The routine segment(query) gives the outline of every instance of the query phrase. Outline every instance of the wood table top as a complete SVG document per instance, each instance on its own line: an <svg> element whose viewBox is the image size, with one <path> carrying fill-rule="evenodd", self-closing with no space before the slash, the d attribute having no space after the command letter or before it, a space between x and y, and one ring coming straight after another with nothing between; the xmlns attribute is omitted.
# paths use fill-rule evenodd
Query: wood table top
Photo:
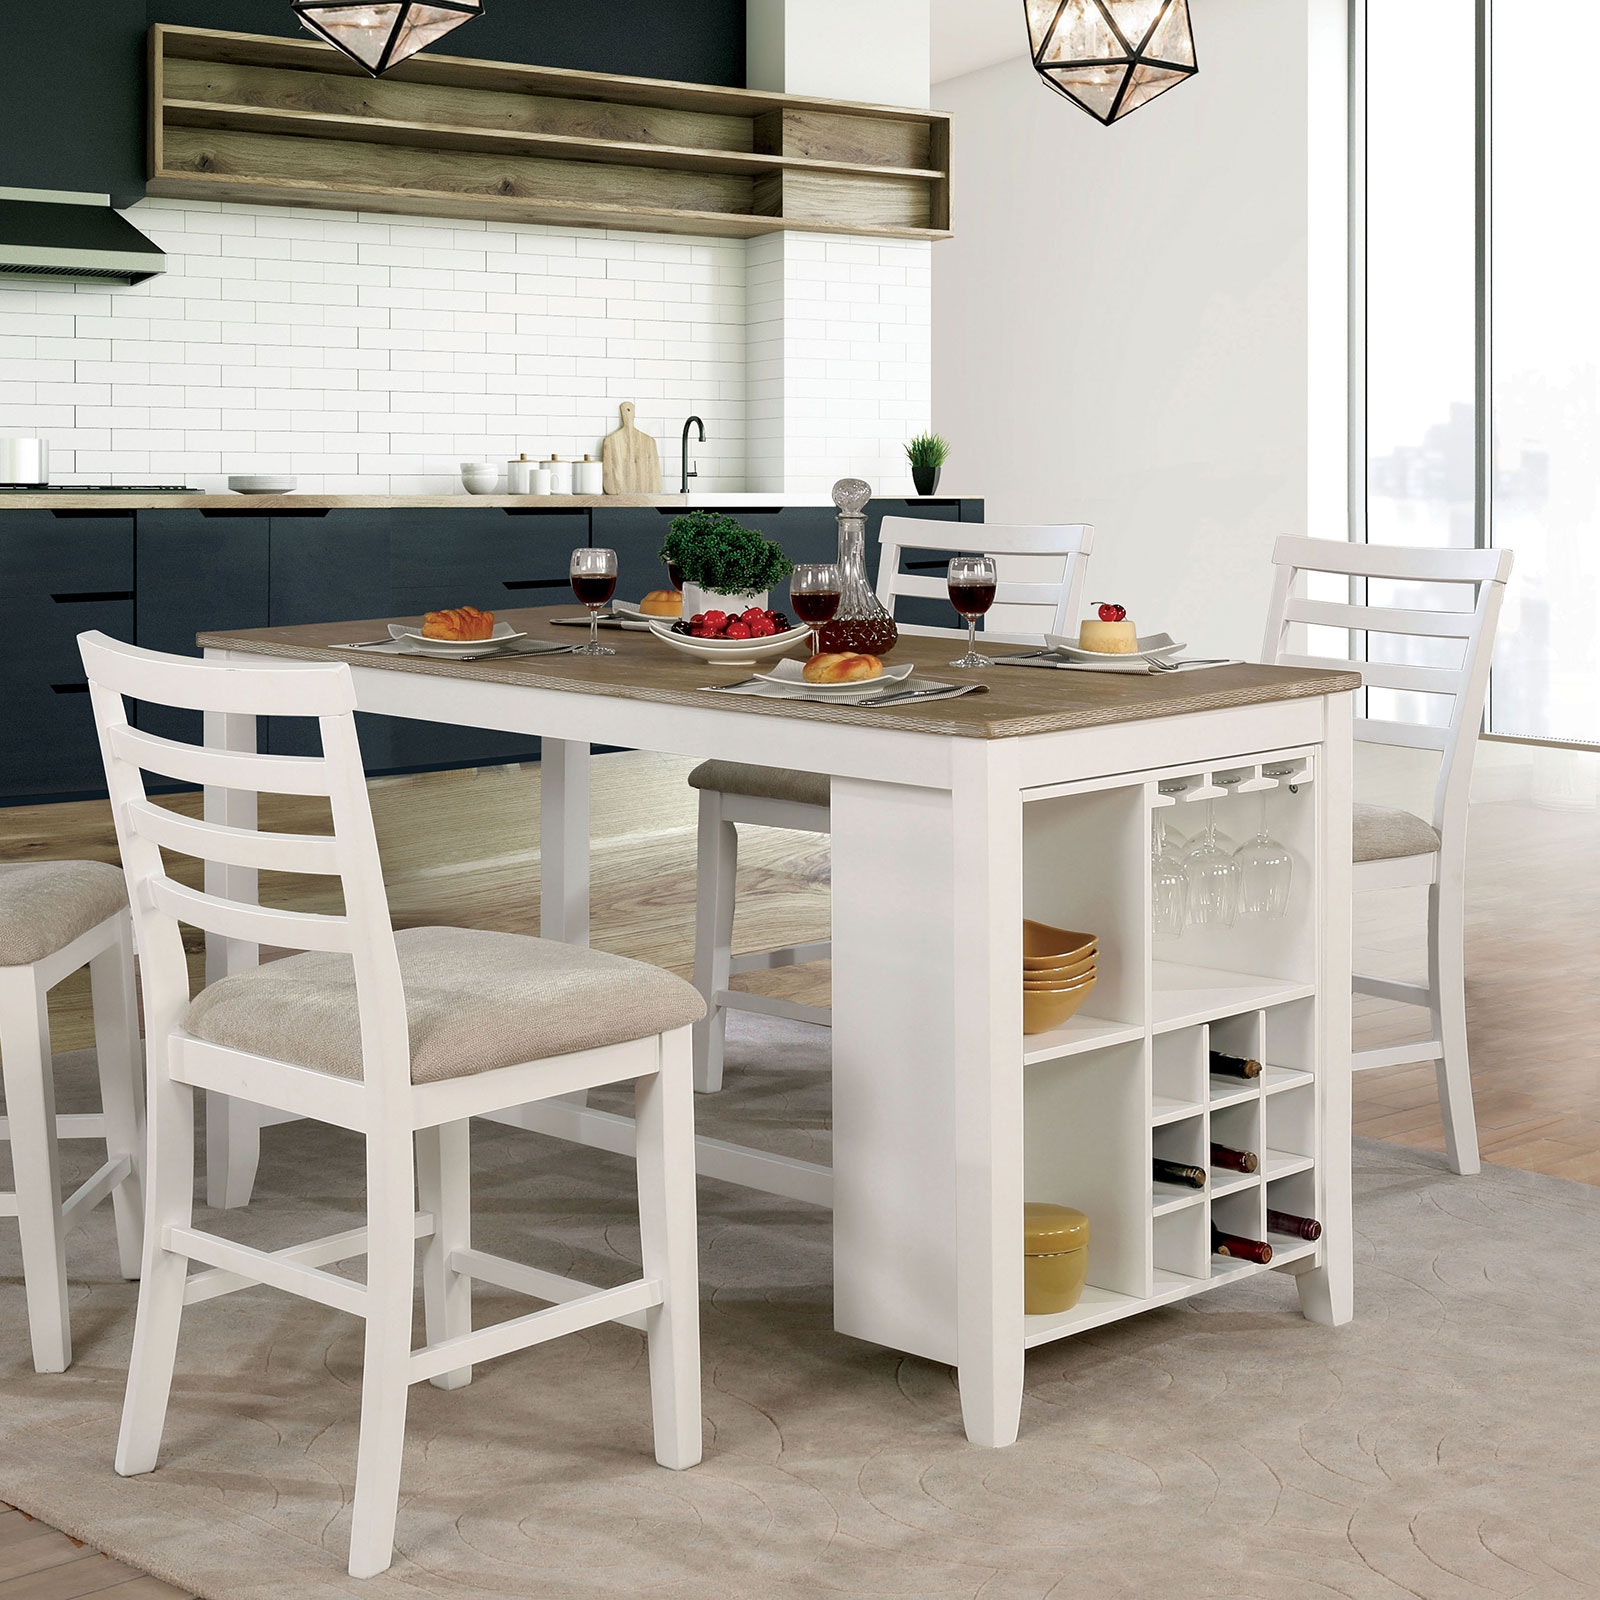
<svg viewBox="0 0 1600 1600"><path fill-rule="evenodd" d="M339 660L369 670L418 674L800 720L877 727L947 737L997 739L1043 734L1331 694L1361 687L1359 673L1239 663L1182 674L1123 675L995 667L980 673L987 693L879 708L704 693L709 686L739 682L761 668L723 666L680 654L643 631L602 630L602 639L618 652L612 657L553 655L458 661L431 657L354 652L334 646L384 638L388 621L421 622L413 617L200 633L198 646L301 660ZM919 673L955 684L970 675L947 665L962 639L902 636L891 657L892 664L913 660ZM496 612L497 619L538 638L575 644L582 636L576 628L552 626L552 619L582 614L572 605ZM994 643L988 652L997 656L1024 647Z"/></svg>

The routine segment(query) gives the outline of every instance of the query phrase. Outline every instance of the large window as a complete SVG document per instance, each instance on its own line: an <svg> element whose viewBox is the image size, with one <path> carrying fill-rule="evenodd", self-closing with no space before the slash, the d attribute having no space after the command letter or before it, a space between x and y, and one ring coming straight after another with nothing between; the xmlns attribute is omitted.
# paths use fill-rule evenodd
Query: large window
<svg viewBox="0 0 1600 1600"><path fill-rule="evenodd" d="M1600 744L1600 298L1595 289L1600 228L1582 179L1600 142L1600 115L1546 72L1527 71L1530 21L1546 41L1581 41L1595 9L1592 0L1366 0L1367 475L1366 538L1377 543L1471 546L1479 538L1516 551L1516 562L1495 654L1487 721L1494 734ZM1476 461L1480 423L1475 397L1476 355L1490 354L1492 496L1480 518ZM1479 260L1477 185L1480 155L1477 74L1480 53L1487 64L1489 251ZM1393 696L1375 715L1437 720L1422 696ZM1479 273L1490 289L1479 315ZM1416 641L1394 640L1398 650L1417 651Z"/></svg>

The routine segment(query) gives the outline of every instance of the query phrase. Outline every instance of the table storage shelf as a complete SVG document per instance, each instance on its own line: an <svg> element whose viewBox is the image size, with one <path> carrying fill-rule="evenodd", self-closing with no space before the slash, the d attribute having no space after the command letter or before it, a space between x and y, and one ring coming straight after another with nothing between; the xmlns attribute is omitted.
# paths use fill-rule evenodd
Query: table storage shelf
<svg viewBox="0 0 1600 1600"><path fill-rule="evenodd" d="M1024 1345L1036 1346L1265 1271L1318 1265L1322 1245L1275 1238L1267 1267L1212 1254L1210 1228L1265 1241L1267 1209L1320 1217L1317 932L1319 913L1312 751L1291 749L1223 767L1119 776L1024 802L1023 903L1027 917L1099 935L1098 982L1086 1009L1059 1030L1022 1040L1026 1198L1078 1207L1090 1216L1088 1284L1078 1307L1058 1315L1025 1317ZM1150 930L1150 861L1153 818L1203 821L1207 803L1236 842L1264 792L1270 828L1296 859L1289 904L1284 918L1188 928L1179 940L1157 940ZM1203 1190L1153 1181L1152 1157L1210 1169ZM1243 1081L1209 1072L1211 1050L1262 1061L1261 1076ZM1253 1153L1258 1170L1247 1174L1209 1164L1212 1142Z"/></svg>

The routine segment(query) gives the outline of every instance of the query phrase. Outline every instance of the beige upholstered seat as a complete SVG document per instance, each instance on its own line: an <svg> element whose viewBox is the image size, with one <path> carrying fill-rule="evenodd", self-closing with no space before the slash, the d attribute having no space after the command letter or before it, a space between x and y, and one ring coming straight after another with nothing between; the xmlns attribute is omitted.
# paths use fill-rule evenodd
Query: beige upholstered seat
<svg viewBox="0 0 1600 1600"><path fill-rule="evenodd" d="M1428 823L1408 810L1358 803L1354 807L1353 859L1357 862L1384 860L1436 853L1441 849L1440 834Z"/></svg>
<svg viewBox="0 0 1600 1600"><path fill-rule="evenodd" d="M829 775L720 760L708 760L695 767L687 779L691 787L725 794L827 807L830 803L830 779Z"/></svg>
<svg viewBox="0 0 1600 1600"><path fill-rule="evenodd" d="M704 1003L692 985L657 967L600 951L521 935L435 926L395 934L408 1017L414 1083L434 1082L637 1039L691 1024L704 1016ZM288 957L220 980L203 990L190 1007L184 1026L200 1039L347 1078L361 1078L361 1047L354 970L348 956L311 952Z"/></svg>
<svg viewBox="0 0 1600 1600"><path fill-rule="evenodd" d="M119 868L97 861L45 861L0 865L0 967L28 966L62 949L128 905L124 876Z"/></svg>

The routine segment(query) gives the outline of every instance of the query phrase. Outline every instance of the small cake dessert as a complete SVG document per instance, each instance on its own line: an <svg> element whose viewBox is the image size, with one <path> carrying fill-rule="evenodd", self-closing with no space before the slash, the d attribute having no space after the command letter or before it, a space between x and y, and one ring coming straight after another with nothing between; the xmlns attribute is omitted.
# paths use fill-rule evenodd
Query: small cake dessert
<svg viewBox="0 0 1600 1600"><path fill-rule="evenodd" d="M1126 620L1126 610L1121 604L1098 603L1098 620L1085 620L1080 626L1079 649L1107 654L1136 654L1138 647L1137 629L1133 622Z"/></svg>
<svg viewBox="0 0 1600 1600"><path fill-rule="evenodd" d="M493 636L495 621L494 613L468 606L426 613L421 631L424 638L457 641L487 641Z"/></svg>
<svg viewBox="0 0 1600 1600"><path fill-rule="evenodd" d="M816 684L835 684L870 680L882 676L884 669L882 661L874 655L845 652L827 652L812 656L802 670L805 681Z"/></svg>
<svg viewBox="0 0 1600 1600"><path fill-rule="evenodd" d="M669 589L652 591L646 594L641 601L639 607L641 614L648 616L679 618L683 613L683 602L681 592Z"/></svg>

